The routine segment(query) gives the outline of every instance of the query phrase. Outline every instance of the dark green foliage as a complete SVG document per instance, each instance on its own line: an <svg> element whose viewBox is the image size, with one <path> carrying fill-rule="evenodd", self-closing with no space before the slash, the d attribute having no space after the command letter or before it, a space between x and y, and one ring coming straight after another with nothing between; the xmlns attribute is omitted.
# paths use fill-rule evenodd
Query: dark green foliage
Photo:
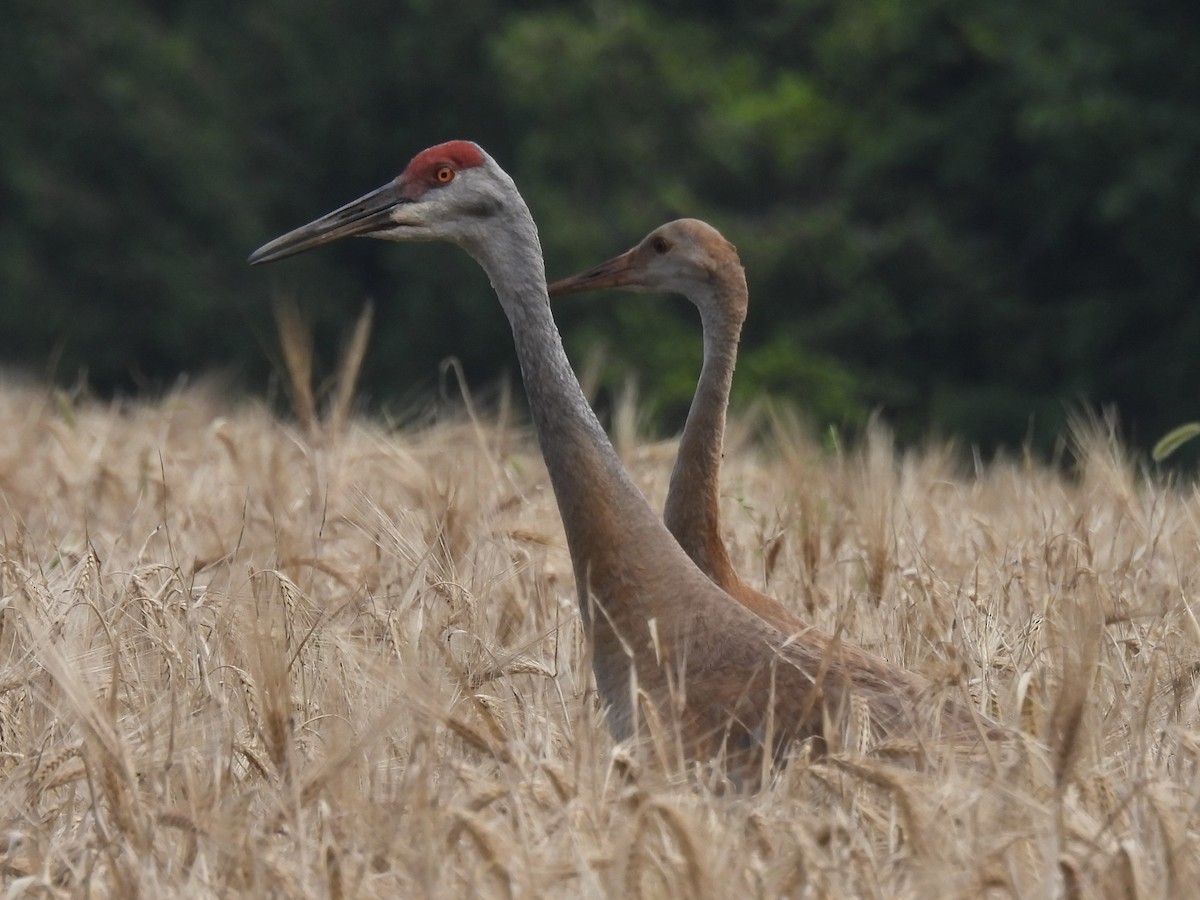
<svg viewBox="0 0 1200 900"><path fill-rule="evenodd" d="M505 323L481 272L453 248L401 249L351 241L260 272L243 263L256 245L384 182L423 146L455 136L479 140L518 180L540 224L550 275L562 275L623 249L665 219L685 214L710 219L740 247L752 296L734 400L765 393L792 400L819 421L852 426L877 406L908 437L933 428L987 445L1050 444L1073 403L1114 404L1142 444L1196 414L1194 349L1200 342L1200 9L1182 0L1057 3L918 0L752 2L736 6L674 2L560 4L461 0L325 4L276 0L240 5L15 0L0 38L0 349L4 360L73 380L82 368L102 391L167 381L181 371L229 366L262 385L272 341L268 301L273 290L295 291L316 325L319 355L327 360L366 294L378 300L377 331L363 372L369 395L380 402L433 386L442 357L460 355L478 385L514 370ZM606 380L615 385L633 368L668 429L680 423L700 361L699 324L690 306L638 297L615 302L577 298L558 315L576 360L597 340L608 348Z"/></svg>

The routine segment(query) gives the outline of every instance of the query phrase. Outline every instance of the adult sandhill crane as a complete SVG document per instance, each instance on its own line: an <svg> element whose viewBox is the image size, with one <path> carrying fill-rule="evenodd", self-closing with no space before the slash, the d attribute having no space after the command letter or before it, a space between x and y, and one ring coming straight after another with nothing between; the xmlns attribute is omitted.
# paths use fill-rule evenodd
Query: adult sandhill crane
<svg viewBox="0 0 1200 900"><path fill-rule="evenodd" d="M687 554L720 587L757 615L790 635L809 627L787 607L744 582L735 570L722 537L720 514L720 474L727 409L739 341L748 306L748 288L736 248L711 226L696 219L678 219L656 228L633 248L582 273L555 282L548 287L550 298L583 292L619 287L637 291L683 294L700 310L704 344L702 369L680 441L663 514L665 524Z"/></svg>
<svg viewBox="0 0 1200 900"><path fill-rule="evenodd" d="M870 699L872 735L913 726L927 684L852 647L789 637L734 602L697 568L675 541L626 472L578 385L552 318L536 226L512 179L475 143L454 140L420 152L394 181L261 247L250 256L251 264L273 261L345 237L360 235L400 241L445 240L459 245L485 269L511 325L534 425L561 515L575 574L581 617L590 645L594 673L611 731L617 739L668 737L648 744L678 761L723 761L734 784L753 786L793 739L829 737L829 724L846 733L861 723L852 694ZM934 730L957 735L978 731L972 714L952 703L939 708Z"/></svg>

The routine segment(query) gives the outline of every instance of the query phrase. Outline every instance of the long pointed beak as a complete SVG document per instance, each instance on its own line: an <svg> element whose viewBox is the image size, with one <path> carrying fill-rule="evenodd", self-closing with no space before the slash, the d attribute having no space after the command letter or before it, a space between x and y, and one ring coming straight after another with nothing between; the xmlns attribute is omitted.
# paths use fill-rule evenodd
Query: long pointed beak
<svg viewBox="0 0 1200 900"><path fill-rule="evenodd" d="M396 228L401 224L393 215L396 208L411 201L402 196L400 180L396 179L388 184L307 224L285 234L265 244L250 255L247 261L252 265L271 262L347 237L367 235L380 231Z"/></svg>
<svg viewBox="0 0 1200 900"><path fill-rule="evenodd" d="M556 281L548 286L549 297L554 297L615 287L636 285L639 268L632 249L579 274Z"/></svg>

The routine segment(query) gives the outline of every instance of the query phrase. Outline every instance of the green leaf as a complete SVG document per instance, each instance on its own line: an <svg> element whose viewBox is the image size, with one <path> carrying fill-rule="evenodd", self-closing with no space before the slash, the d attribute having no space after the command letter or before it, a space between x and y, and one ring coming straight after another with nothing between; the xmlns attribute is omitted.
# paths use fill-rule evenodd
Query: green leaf
<svg viewBox="0 0 1200 900"><path fill-rule="evenodd" d="M1183 444L1200 434L1200 422L1190 422L1174 429L1168 433L1157 442L1152 451L1152 457L1155 462L1160 462L1176 451Z"/></svg>

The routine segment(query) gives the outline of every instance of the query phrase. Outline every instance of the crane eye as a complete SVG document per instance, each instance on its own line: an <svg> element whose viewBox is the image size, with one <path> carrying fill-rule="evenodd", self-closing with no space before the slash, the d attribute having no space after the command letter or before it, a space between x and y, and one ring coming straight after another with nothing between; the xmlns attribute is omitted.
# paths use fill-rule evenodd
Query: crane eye
<svg viewBox="0 0 1200 900"><path fill-rule="evenodd" d="M670 245L668 241L661 237L656 237L652 243L652 247L657 254L665 254L670 249Z"/></svg>
<svg viewBox="0 0 1200 900"><path fill-rule="evenodd" d="M438 183L443 184L448 184L454 179L455 175L454 169L446 165L444 165L437 168L435 172L435 178Z"/></svg>

